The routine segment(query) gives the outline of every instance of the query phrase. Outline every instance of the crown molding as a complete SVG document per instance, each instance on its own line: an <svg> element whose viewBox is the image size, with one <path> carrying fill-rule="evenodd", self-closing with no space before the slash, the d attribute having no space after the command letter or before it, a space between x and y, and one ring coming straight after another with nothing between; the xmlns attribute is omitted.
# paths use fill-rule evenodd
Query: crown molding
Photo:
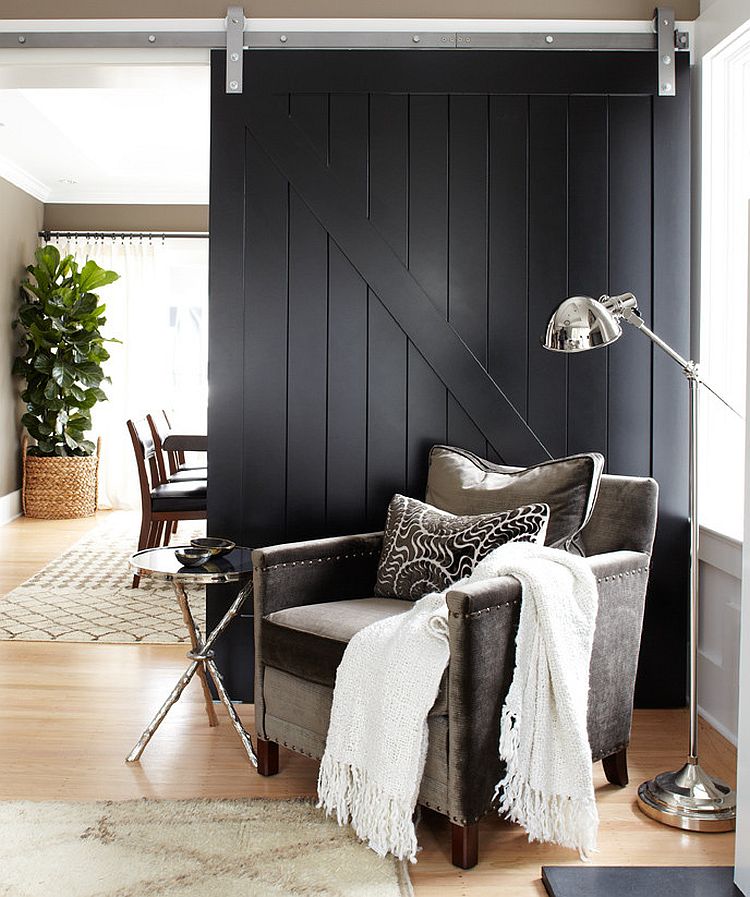
<svg viewBox="0 0 750 897"><path fill-rule="evenodd" d="M49 200L51 192L49 187L24 169L6 158L0 156L0 177L44 204Z"/></svg>

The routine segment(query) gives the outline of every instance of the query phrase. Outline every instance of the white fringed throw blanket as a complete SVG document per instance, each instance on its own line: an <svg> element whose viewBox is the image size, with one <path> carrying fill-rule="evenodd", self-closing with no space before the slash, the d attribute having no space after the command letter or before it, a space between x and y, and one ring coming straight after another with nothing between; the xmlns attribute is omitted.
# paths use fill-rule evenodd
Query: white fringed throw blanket
<svg viewBox="0 0 750 897"><path fill-rule="evenodd" d="M587 562L566 552L526 543L511 543L495 549L453 588L506 574L519 579L523 588L514 677L501 716L499 753L508 770L497 788L501 796L499 811L525 827L531 840L551 841L580 851L582 858L595 849L598 825L587 724L589 666L598 602L596 581ZM358 836L380 855L391 854L416 862L417 844L413 816L427 753L427 715L434 703L449 656L446 592L424 596L410 611L367 626L353 637L338 668L330 724L318 782L319 805L343 824L350 822Z"/></svg>

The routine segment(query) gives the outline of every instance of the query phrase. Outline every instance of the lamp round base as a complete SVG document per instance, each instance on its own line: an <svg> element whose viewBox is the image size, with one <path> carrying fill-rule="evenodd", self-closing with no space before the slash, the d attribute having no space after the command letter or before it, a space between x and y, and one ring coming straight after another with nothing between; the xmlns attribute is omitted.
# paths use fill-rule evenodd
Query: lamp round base
<svg viewBox="0 0 750 897"><path fill-rule="evenodd" d="M638 807L644 814L664 824L685 830L701 832L723 832L735 830L736 820L736 794L729 786L706 773L697 763L688 763L679 770L663 773L644 783L638 788Z"/></svg>

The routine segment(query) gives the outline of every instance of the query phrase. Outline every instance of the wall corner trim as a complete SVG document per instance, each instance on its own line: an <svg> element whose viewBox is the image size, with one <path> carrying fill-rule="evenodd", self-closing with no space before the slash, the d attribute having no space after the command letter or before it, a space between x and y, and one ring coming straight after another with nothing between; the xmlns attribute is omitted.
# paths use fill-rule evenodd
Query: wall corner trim
<svg viewBox="0 0 750 897"><path fill-rule="evenodd" d="M22 515L22 507L21 490L17 490L0 497L0 525L4 525Z"/></svg>

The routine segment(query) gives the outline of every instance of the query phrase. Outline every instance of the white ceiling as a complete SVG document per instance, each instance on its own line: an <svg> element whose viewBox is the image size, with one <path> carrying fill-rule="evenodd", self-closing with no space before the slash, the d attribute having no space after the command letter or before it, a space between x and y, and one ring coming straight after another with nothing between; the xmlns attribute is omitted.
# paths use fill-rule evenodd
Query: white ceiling
<svg viewBox="0 0 750 897"><path fill-rule="evenodd" d="M208 65L40 65L16 66L0 64L0 175L45 202L98 203L208 203L210 94Z"/></svg>

